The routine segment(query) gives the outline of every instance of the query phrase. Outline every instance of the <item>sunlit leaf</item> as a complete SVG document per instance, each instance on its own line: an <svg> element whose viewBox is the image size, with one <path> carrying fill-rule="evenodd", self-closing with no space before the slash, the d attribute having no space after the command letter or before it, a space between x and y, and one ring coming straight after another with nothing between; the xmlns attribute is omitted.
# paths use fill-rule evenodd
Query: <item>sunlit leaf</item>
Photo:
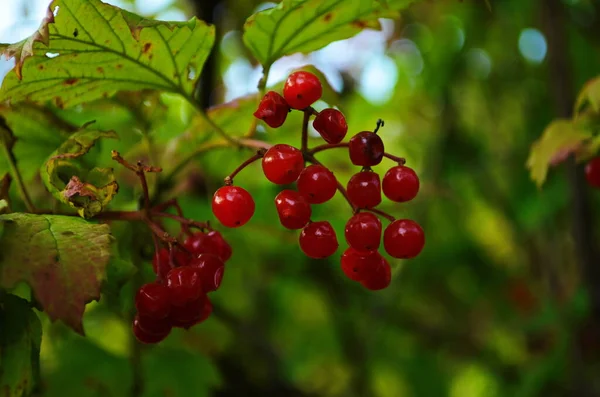
<svg viewBox="0 0 600 397"><path fill-rule="evenodd" d="M77 217L14 213L0 216L0 221L3 225L3 233L0 242L0 288L11 288L21 281L25 281L30 285L37 300L52 320L61 320L78 332L83 333L82 318L86 303L99 299L101 282L105 279L106 266L109 260L111 239L109 226L92 224Z"/></svg>
<svg viewBox="0 0 600 397"><path fill-rule="evenodd" d="M74 160L86 154L100 138L117 138L116 134L112 131L84 130L73 133L60 147L57 151L52 154L41 170L42 178L47 188L53 195L58 200L69 205L78 211L81 216L87 218L92 217L103 210L118 191L118 186L112 169L95 167L88 172Z"/></svg>
<svg viewBox="0 0 600 397"><path fill-rule="evenodd" d="M3 397L18 397L29 396L36 385L39 375L39 356L42 333L40 322L27 301L13 295L5 295L0 301L0 369L0 389Z"/></svg>
<svg viewBox="0 0 600 397"><path fill-rule="evenodd" d="M321 48L334 41L348 38L360 32L365 28L380 29L378 18L390 17L398 17L398 11L407 7L416 0L284 0L276 7L262 11L249 17L245 22L243 39L245 44L253 54L263 65L268 66L280 57L298 52L310 52Z"/></svg>
<svg viewBox="0 0 600 397"><path fill-rule="evenodd" d="M589 107L594 113L600 112L600 76L590 80L584 85L577 98L575 106L575 113L577 116L582 113L585 109Z"/></svg>
<svg viewBox="0 0 600 397"><path fill-rule="evenodd" d="M570 120L560 119L552 122L546 129L540 139L533 143L527 163L532 178L539 187L545 182L549 166L562 162L572 153L577 151L585 140L591 138L592 134L589 130L581 128Z"/></svg>
<svg viewBox="0 0 600 397"><path fill-rule="evenodd" d="M24 101L42 102L53 100L56 105L62 108L113 95L116 91L150 89L175 92L190 98L205 61L213 45L215 33L214 28L195 18L185 22L168 22L149 20L97 0L54 0L50 5L50 10L57 10L54 18L47 17L38 31L21 45L24 49L12 73L7 74L0 90L0 101L8 100L12 103ZM15 50L8 51L13 47L4 45L5 55L16 56ZM49 31L48 40L41 41L39 31ZM33 51L27 49L31 42Z"/></svg>

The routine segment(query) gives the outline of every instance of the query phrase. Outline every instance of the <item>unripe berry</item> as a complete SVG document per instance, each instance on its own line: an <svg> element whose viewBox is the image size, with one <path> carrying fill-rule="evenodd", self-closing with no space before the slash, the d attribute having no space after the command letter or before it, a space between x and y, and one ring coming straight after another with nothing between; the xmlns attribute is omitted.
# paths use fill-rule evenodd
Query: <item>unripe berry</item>
<svg viewBox="0 0 600 397"><path fill-rule="evenodd" d="M274 91L269 91L262 99L257 110L252 114L257 118L262 119L268 125L273 128L279 128L285 121L290 108L289 106L283 97Z"/></svg>
<svg viewBox="0 0 600 397"><path fill-rule="evenodd" d="M249 192L238 186L223 186L215 192L212 202L212 211L215 216L224 226L233 228L242 226L248 222L254 214L255 208L255 203Z"/></svg>
<svg viewBox="0 0 600 397"><path fill-rule="evenodd" d="M284 85L283 92L284 97L289 106L295 109L305 109L321 98L322 94L322 86L317 76L312 73L301 71L290 74Z"/></svg>
<svg viewBox="0 0 600 397"><path fill-rule="evenodd" d="M315 118L312 125L325 141L331 144L335 144L341 142L347 133L348 127L344 115L338 110L332 108L328 108L321 111Z"/></svg>

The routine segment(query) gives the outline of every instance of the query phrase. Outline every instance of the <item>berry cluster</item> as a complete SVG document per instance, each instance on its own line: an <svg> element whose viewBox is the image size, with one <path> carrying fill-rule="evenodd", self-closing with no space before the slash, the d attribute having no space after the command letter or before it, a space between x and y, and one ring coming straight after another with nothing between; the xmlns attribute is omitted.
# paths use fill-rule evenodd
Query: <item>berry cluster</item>
<svg viewBox="0 0 600 397"><path fill-rule="evenodd" d="M284 189L274 199L280 223L287 229L301 229L299 240L300 249L309 257L317 259L329 257L337 251L339 245L335 230L328 221L313 221L311 206L329 201L339 189L351 205L353 212L345 227L345 239L349 246L341 256L341 266L345 276L374 291L387 287L391 280L391 269L389 263L379 252L383 233L383 248L391 257L404 259L413 258L421 252L425 242L423 230L416 222L408 219L397 219L376 208L382 201L382 192L390 201L405 202L412 200L419 192L419 178L413 170L405 165L404 159L386 153L382 139L377 133L384 121L378 121L375 131L364 131L352 136L348 143L342 143L348 130L345 117L338 109L328 108L318 112L310 106L322 97L322 84L316 76L308 72L298 71L289 76L283 88L283 96L273 91L268 92L262 99L254 115L273 128L281 127L291 110L301 110L305 115L302 130L302 145L300 149L286 144L275 144L267 150L261 150L225 179L225 185L215 192L212 203L213 214L226 227L239 227L247 223L254 215L255 203L250 193L241 187L233 185L233 178L242 168L261 158L264 176L271 182L278 185L296 184L296 189ZM344 188L329 169L322 165L315 157L315 153L334 148L347 148L350 162L361 167L360 171L352 176ZM311 149L307 148L307 130L309 118L314 115L313 127L327 143ZM399 163L387 171L382 179L371 167L379 165L385 156ZM384 230L378 215L392 222Z"/></svg>
<svg viewBox="0 0 600 397"><path fill-rule="evenodd" d="M231 257L232 249L217 230L190 234L181 246L177 245L156 250L152 268L157 276L156 281L141 286L135 298L137 313L133 322L133 332L139 341L145 343L159 343L171 332L172 326L187 329L207 319L212 311L212 304L207 294L217 290L221 283L224 272L224 264Z"/></svg>

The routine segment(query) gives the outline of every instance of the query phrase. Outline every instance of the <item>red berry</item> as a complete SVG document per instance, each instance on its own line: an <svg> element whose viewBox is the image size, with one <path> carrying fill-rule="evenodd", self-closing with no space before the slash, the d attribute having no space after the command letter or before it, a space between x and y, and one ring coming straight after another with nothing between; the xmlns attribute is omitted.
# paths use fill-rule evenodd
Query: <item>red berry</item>
<svg viewBox="0 0 600 397"><path fill-rule="evenodd" d="M384 153L384 145L382 139L375 133L368 131L363 131L353 136L349 142L349 153L351 162L355 165L362 166L364 167L378 165L382 161Z"/></svg>
<svg viewBox="0 0 600 397"><path fill-rule="evenodd" d="M267 150L262 160L262 165L263 171L267 179L273 183L278 184L287 184L295 182L304 168L304 159L301 151L294 147L286 144L276 144Z"/></svg>
<svg viewBox="0 0 600 397"><path fill-rule="evenodd" d="M249 192L238 186L223 186L215 192L212 202L212 210L217 219L225 226L233 228L242 226L248 222L253 216L255 209L255 203Z"/></svg>
<svg viewBox="0 0 600 397"><path fill-rule="evenodd" d="M194 254L195 256L206 253L218 256L223 262L227 261L231 256L232 252L231 246L227 243L219 232L214 230L207 233L199 232L195 233L187 238L184 243L184 247Z"/></svg>
<svg viewBox="0 0 600 397"><path fill-rule="evenodd" d="M168 334L172 328L171 321L169 317L164 318L159 320L143 316L138 313L135 317L134 321L137 321L139 328L146 333L154 335L161 335Z"/></svg>
<svg viewBox="0 0 600 397"><path fill-rule="evenodd" d="M136 317L133 322L132 329L135 336L140 343L151 344L158 343L166 338L170 332L170 328L167 333L157 334L149 333L140 327L140 322L138 317Z"/></svg>
<svg viewBox="0 0 600 397"><path fill-rule="evenodd" d="M301 249L308 257L316 259L325 258L334 254L339 246L335 232L335 231L329 222L325 221L311 222L303 228L299 238L299 244Z"/></svg>
<svg viewBox="0 0 600 397"><path fill-rule="evenodd" d="M335 195L337 188L337 181L333 173L325 167L321 165L310 165L302 171L297 181L297 186L298 190L306 199L310 204L320 204L329 200Z"/></svg>
<svg viewBox="0 0 600 397"><path fill-rule="evenodd" d="M292 229L302 229L309 221L312 213L310 205L306 199L297 191L287 189L280 192L275 199L275 203L280 222L285 228Z"/></svg>
<svg viewBox="0 0 600 397"><path fill-rule="evenodd" d="M203 292L200 276L200 272L197 268L191 267L179 267L171 270L167 275L166 281L170 291L171 303L175 306L182 306L189 302L198 298Z"/></svg>
<svg viewBox="0 0 600 397"><path fill-rule="evenodd" d="M347 186L347 192L350 202L358 208L372 208L381 203L381 190L380 177L376 172L370 171L361 171L351 177Z"/></svg>
<svg viewBox="0 0 600 397"><path fill-rule="evenodd" d="M170 257L169 259L170 253L167 248L161 248L157 253L156 251L152 262L153 266L154 273L158 275L161 279L165 278L167 273L171 270ZM174 250L173 255L174 267L181 266L185 266L189 259L187 254L178 250Z"/></svg>
<svg viewBox="0 0 600 397"><path fill-rule="evenodd" d="M167 317L171 308L170 295L170 291L164 284L154 283L151 283L142 285L135 296L135 305L139 313L143 316L159 320Z"/></svg>
<svg viewBox="0 0 600 397"><path fill-rule="evenodd" d="M276 128L281 126L284 123L290 108L289 106L283 97L274 91L269 91L262 99L257 109L253 115L257 118L261 119L272 128Z"/></svg>
<svg viewBox="0 0 600 397"><path fill-rule="evenodd" d="M373 251L378 249L380 245L382 230L382 226L381 222L376 215L368 212L360 212L350 218L345 227L345 237L349 246L359 251Z"/></svg>
<svg viewBox="0 0 600 397"><path fill-rule="evenodd" d="M417 256L423 249L425 242L424 232L420 226L414 221L407 219L400 219L391 223L384 231L384 248L389 255L395 258L409 259Z"/></svg>
<svg viewBox="0 0 600 397"><path fill-rule="evenodd" d="M365 267L372 266L373 259L377 263L379 260L379 255L377 251L365 252L360 252L350 246L349 248L345 250L341 258L341 267L345 275L350 279L354 281L359 281L363 279Z"/></svg>
<svg viewBox="0 0 600 397"><path fill-rule="evenodd" d="M197 299L186 304L186 305L178 307L174 307L170 317L171 322L174 327L189 329L191 327L207 319L212 312L212 305L207 295L202 295Z"/></svg>
<svg viewBox="0 0 600 397"><path fill-rule="evenodd" d="M311 73L302 71L291 73L285 83L283 90L283 95L289 106L295 109L305 109L321 98L322 94L322 86L317 76Z"/></svg>
<svg viewBox="0 0 600 397"><path fill-rule="evenodd" d="M391 200L397 202L406 202L412 200L418 193L420 184L418 176L413 169L402 165L398 165L388 170L384 176L382 182L382 190L386 197Z"/></svg>
<svg viewBox="0 0 600 397"><path fill-rule="evenodd" d="M348 127L344 115L338 110L332 108L328 108L321 111L315 118L313 122L313 126L315 129L322 137L325 141L331 144L335 144L341 142L347 133Z"/></svg>
<svg viewBox="0 0 600 397"><path fill-rule="evenodd" d="M363 286L370 290L380 290L388 287L391 281L391 268L387 260L379 254L380 259L378 263L373 266L369 267L367 271L364 272L364 278L360 281Z"/></svg>
<svg viewBox="0 0 600 397"><path fill-rule="evenodd" d="M587 164L585 168L585 174L587 181L589 185L596 188L600 188L600 157L596 157Z"/></svg>
<svg viewBox="0 0 600 397"><path fill-rule="evenodd" d="M189 266L199 269L202 291L206 293L214 291L218 289L221 283L224 272L224 262L218 257L211 254L201 254L190 262Z"/></svg>

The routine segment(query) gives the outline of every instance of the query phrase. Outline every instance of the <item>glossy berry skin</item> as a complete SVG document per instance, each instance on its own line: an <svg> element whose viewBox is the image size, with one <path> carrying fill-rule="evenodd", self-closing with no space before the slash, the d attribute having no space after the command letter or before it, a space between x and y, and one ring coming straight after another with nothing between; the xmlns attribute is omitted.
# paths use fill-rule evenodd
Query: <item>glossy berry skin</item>
<svg viewBox="0 0 600 397"><path fill-rule="evenodd" d="M331 144L335 144L341 142L346 135L348 128L344 115L339 110L331 108L328 108L321 111L315 118L312 125L325 141Z"/></svg>
<svg viewBox="0 0 600 397"><path fill-rule="evenodd" d="M218 256L211 254L200 254L198 257L191 260L189 266L195 268L199 269L200 274L201 286L202 291L205 293L211 292L217 290L221 284L224 273L224 263Z"/></svg>
<svg viewBox="0 0 600 397"><path fill-rule="evenodd" d="M276 184L289 184L295 182L304 168L304 160L301 151L294 147L286 144L276 144L267 150L262 160L262 166L264 174L269 181Z"/></svg>
<svg viewBox="0 0 600 397"><path fill-rule="evenodd" d="M135 305L138 312L142 316L157 320L163 319L168 316L171 306L169 289L163 284L155 283L149 283L141 286L136 295L135 300Z"/></svg>
<svg viewBox="0 0 600 397"><path fill-rule="evenodd" d="M172 269L168 274L166 279L168 287L170 291L170 296L172 305L177 306L182 306L189 302L198 298L202 293L202 284L200 276L200 271L196 268L187 266Z"/></svg>
<svg viewBox="0 0 600 397"><path fill-rule="evenodd" d="M349 154L351 162L355 165L366 167L378 165L382 161L384 153L384 145L382 139L375 133L368 131L363 131L353 136L349 141Z"/></svg>
<svg viewBox="0 0 600 397"><path fill-rule="evenodd" d="M349 246L359 251L365 252L377 250L380 246L382 231L382 224L378 217L372 213L368 212L360 212L352 216L348 221L345 228L345 237Z"/></svg>
<svg viewBox="0 0 600 397"><path fill-rule="evenodd" d="M140 323L139 318L136 317L133 322L132 327L133 332L137 340L142 343L149 344L154 344L159 342L163 340L167 337L170 332L170 328L166 333L157 334L153 334L146 331L140 327Z"/></svg>
<svg viewBox="0 0 600 397"><path fill-rule="evenodd" d="M197 299L186 304L186 305L174 308L170 318L173 327L188 329L193 326L207 319L212 312L212 304L206 295L202 295Z"/></svg>
<svg viewBox="0 0 600 397"><path fill-rule="evenodd" d="M305 109L321 98L322 94L322 86L318 77L311 73L302 71L298 71L289 75L284 85L283 92L283 96L291 108L298 109Z"/></svg>
<svg viewBox="0 0 600 397"><path fill-rule="evenodd" d="M408 219L400 219L391 223L384 231L384 248L389 255L395 258L408 259L416 257L423 249L425 242L425 238L423 230L416 222Z"/></svg>
<svg viewBox="0 0 600 397"><path fill-rule="evenodd" d="M218 256L225 263L232 255L232 249L219 232L215 230L213 230L207 233L198 232L188 237L184 242L184 247L195 255L204 254L210 254Z"/></svg>
<svg viewBox="0 0 600 397"><path fill-rule="evenodd" d="M589 185L595 188L600 189L600 157L597 157L588 162L585 168L585 173L586 179Z"/></svg>
<svg viewBox="0 0 600 397"><path fill-rule="evenodd" d="M290 108L289 106L283 97L274 91L269 91L262 99L257 109L253 114L256 118L261 119L268 125L273 128L279 128L285 121Z"/></svg>
<svg viewBox="0 0 600 397"><path fill-rule="evenodd" d="M351 177L347 186L347 192L350 202L358 208L373 208L381 203L381 188L380 177L376 172L370 171L361 171Z"/></svg>
<svg viewBox="0 0 600 397"><path fill-rule="evenodd" d="M333 173L324 166L315 164L307 167L302 171L297 181L297 186L298 190L306 199L311 204L320 204L329 201L335 194L337 190L337 181Z"/></svg>
<svg viewBox="0 0 600 397"><path fill-rule="evenodd" d="M167 273L171 270L170 257L170 251L166 248L162 248L157 252L156 252L152 262L153 266L154 273L158 275L161 279L165 278ZM174 250L173 255L174 266L185 266L189 259L187 254L183 252L178 250Z"/></svg>
<svg viewBox="0 0 600 397"><path fill-rule="evenodd" d="M402 165L398 165L388 170L382 180L382 190L386 197L392 201L399 202L406 202L415 198L419 190L420 184L419 179L416 173L413 169Z"/></svg>
<svg viewBox="0 0 600 397"><path fill-rule="evenodd" d="M169 317L164 318L159 320L143 316L137 313L133 321L137 321L139 328L146 333L154 335L161 335L168 334L172 328L171 321Z"/></svg>
<svg viewBox="0 0 600 397"><path fill-rule="evenodd" d="M388 262L384 257L380 256L380 261L373 266L369 267L368 271L365 271L363 279L360 281L363 286L368 289L373 291L377 290L381 290L389 286L391 279L391 268Z"/></svg>
<svg viewBox="0 0 600 397"><path fill-rule="evenodd" d="M302 229L309 221L312 213L310 205L306 199L297 191L287 189L280 192L275 199L275 204L280 222L286 229Z"/></svg>
<svg viewBox="0 0 600 397"><path fill-rule="evenodd" d="M299 238L299 244L301 249L309 258L320 259L333 255L336 251L339 245L335 231L328 221L311 222L303 228Z"/></svg>
<svg viewBox="0 0 600 397"><path fill-rule="evenodd" d="M361 252L351 247L345 250L341 258L341 268L345 275L350 279L354 281L360 281L364 278L365 274L370 268L378 265L381 260L381 256L377 251L365 252Z"/></svg>
<svg viewBox="0 0 600 397"><path fill-rule="evenodd" d="M249 192L238 186L223 186L216 191L213 197L212 204L212 211L216 218L226 227L234 228L242 226L248 222L253 216L255 209L255 203Z"/></svg>

